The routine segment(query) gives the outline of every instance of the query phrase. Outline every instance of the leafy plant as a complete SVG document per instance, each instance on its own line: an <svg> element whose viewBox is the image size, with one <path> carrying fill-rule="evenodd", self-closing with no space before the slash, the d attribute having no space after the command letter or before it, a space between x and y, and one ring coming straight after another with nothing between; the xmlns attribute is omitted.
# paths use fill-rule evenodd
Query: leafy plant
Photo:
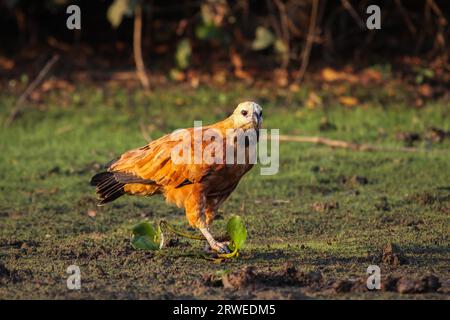
<svg viewBox="0 0 450 320"><path fill-rule="evenodd" d="M189 65L191 54L192 53L191 46L189 39L185 38L178 43L177 49L175 55L175 59L179 68L182 69L186 69Z"/></svg>
<svg viewBox="0 0 450 320"><path fill-rule="evenodd" d="M195 28L195 33L197 38L201 40L209 40L211 39L220 40L224 37L222 26L222 21L226 14L226 10L216 10L219 8L225 8L219 3L210 2L206 2L201 5L201 12L202 20L200 24Z"/></svg>
<svg viewBox="0 0 450 320"><path fill-rule="evenodd" d="M166 222L163 219L158 225L157 230L148 222L143 222L139 223L132 228L133 236L131 243L134 248L148 250L159 250L163 247L164 237L162 231L161 232L162 227L170 231L179 236L191 239L200 240L206 240L201 236L183 232L176 229ZM238 256L238 250L242 248L247 238L247 230L240 216L235 215L230 218L227 224L227 232L231 240L229 247L233 252L226 254L217 254L216 256L212 257L204 255L199 255L203 258L217 262ZM191 256L193 254L187 254Z"/></svg>
<svg viewBox="0 0 450 320"><path fill-rule="evenodd" d="M417 84L422 84L425 80L434 78L434 72L432 69L426 68L417 67L413 69L416 71L416 79L415 79Z"/></svg>
<svg viewBox="0 0 450 320"><path fill-rule="evenodd" d="M107 11L107 16L108 20L114 28L117 28L121 23L125 15L131 16L132 14L132 10L135 1L131 0L114 0L114 1L109 7Z"/></svg>
<svg viewBox="0 0 450 320"><path fill-rule="evenodd" d="M160 227L155 230L152 225L148 222L141 222L136 225L132 228L133 236L131 243L133 247L137 249L156 250L161 250L163 242L163 238Z"/></svg>
<svg viewBox="0 0 450 320"><path fill-rule="evenodd" d="M268 29L262 26L258 26L256 30L255 38L252 43L252 49L255 50L262 50L267 48L273 44L275 40L275 37L272 32Z"/></svg>
<svg viewBox="0 0 450 320"><path fill-rule="evenodd" d="M227 224L227 232L231 239L230 246L230 248L234 251L240 249L244 244L246 240L247 236L247 230L240 216L235 215L230 218L230 219Z"/></svg>
<svg viewBox="0 0 450 320"><path fill-rule="evenodd" d="M217 37L218 39L221 34L221 30L217 27L214 25L208 24L201 24L196 27L195 32L197 38L201 40L216 39Z"/></svg>

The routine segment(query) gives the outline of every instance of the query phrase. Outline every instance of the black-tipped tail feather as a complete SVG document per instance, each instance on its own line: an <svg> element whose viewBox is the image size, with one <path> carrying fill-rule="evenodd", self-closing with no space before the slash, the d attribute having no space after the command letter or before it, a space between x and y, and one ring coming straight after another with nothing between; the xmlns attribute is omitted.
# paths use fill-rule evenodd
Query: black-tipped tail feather
<svg viewBox="0 0 450 320"><path fill-rule="evenodd" d="M91 186L96 186L96 192L99 196L100 201L97 205L103 205L116 199L121 196L125 194L124 186L127 184L134 184L157 185L154 180L147 179L141 178L129 173L121 172L102 172L93 176L90 182Z"/></svg>
<svg viewBox="0 0 450 320"><path fill-rule="evenodd" d="M90 182L91 186L96 186L96 193L98 194L100 201L97 205L103 205L109 202L113 201L119 197L125 194L124 187L125 183L118 181L115 176L114 172L102 172L93 176Z"/></svg>

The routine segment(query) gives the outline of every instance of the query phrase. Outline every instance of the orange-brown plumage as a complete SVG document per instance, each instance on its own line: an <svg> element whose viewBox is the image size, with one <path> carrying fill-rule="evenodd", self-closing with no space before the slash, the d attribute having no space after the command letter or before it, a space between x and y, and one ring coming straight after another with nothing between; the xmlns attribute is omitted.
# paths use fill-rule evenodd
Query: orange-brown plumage
<svg viewBox="0 0 450 320"><path fill-rule="evenodd" d="M218 208L237 186L242 176L252 168L253 164L249 160L249 154L255 150L251 145L245 145L245 162L241 164L233 163L226 163L226 148L231 147L234 151L238 145L234 136L230 136L229 132L242 133L252 129L258 131L261 125L261 108L253 102L245 102L238 106L232 116L218 123L198 129L202 134L192 128L186 130L179 134L169 134L151 142L146 146L126 152L110 164L106 172L95 175L91 180L91 184L96 185L101 204L109 202L124 194L146 196L157 194L163 194L167 202L185 209L189 223L203 232L212 221L215 213ZM202 159L194 163L195 153L194 143L198 143L202 151L206 150L213 141L218 145L223 145L223 154L212 150L211 155L223 160L210 163ZM192 161L176 162L173 157L173 150L182 143L187 134L192 138L188 144L189 148L177 154L184 155L190 153ZM209 132L219 133L223 141L202 139ZM208 239L208 234L205 234L213 249L214 238ZM201 137L196 140L196 133Z"/></svg>

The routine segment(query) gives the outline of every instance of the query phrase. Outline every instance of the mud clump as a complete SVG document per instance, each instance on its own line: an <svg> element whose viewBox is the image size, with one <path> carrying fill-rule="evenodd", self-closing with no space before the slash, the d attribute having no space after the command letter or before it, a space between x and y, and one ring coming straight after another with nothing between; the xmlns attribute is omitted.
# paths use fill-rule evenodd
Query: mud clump
<svg viewBox="0 0 450 320"><path fill-rule="evenodd" d="M319 129L321 131L333 131L337 130L337 126L334 123L330 122L327 118L323 118L320 120Z"/></svg>
<svg viewBox="0 0 450 320"><path fill-rule="evenodd" d="M439 289L441 285L438 278L434 275L430 275L420 279L408 277L403 277L398 280L396 286L397 292L404 294L419 293L431 292L435 292Z"/></svg>
<svg viewBox="0 0 450 320"><path fill-rule="evenodd" d="M425 134L425 139L432 142L442 143L445 139L450 139L450 131L445 131L445 130L433 127L432 127L428 129Z"/></svg>
<svg viewBox="0 0 450 320"><path fill-rule="evenodd" d="M385 291L393 292L397 290L397 283L399 279L398 277L394 277L390 275L387 278L381 282L381 288L384 292Z"/></svg>
<svg viewBox="0 0 450 320"><path fill-rule="evenodd" d="M0 264L0 278L10 277L11 276L11 272L6 266L1 263Z"/></svg>
<svg viewBox="0 0 450 320"><path fill-rule="evenodd" d="M258 276L255 272L255 269L252 267L246 267L242 269L242 270L228 274L222 275L222 284L224 288L228 288L237 289L244 287L246 287L259 281Z"/></svg>
<svg viewBox="0 0 450 320"><path fill-rule="evenodd" d="M316 202L312 204L311 208L316 212L320 213L324 213L329 212L336 209L339 209L339 202L335 201L330 201L326 202Z"/></svg>
<svg viewBox="0 0 450 320"><path fill-rule="evenodd" d="M178 238L172 238L167 242L165 246L168 247L172 248L177 247L181 248L184 247L190 247L190 244L188 242L180 241L181 240L177 237Z"/></svg>
<svg viewBox="0 0 450 320"><path fill-rule="evenodd" d="M408 293L413 293L421 291L421 283L416 280L417 279L408 278L404 277L406 278L401 278L397 281L397 285L396 288L398 292L403 294Z"/></svg>
<svg viewBox="0 0 450 320"><path fill-rule="evenodd" d="M11 282L16 283L21 281L22 280L20 275L17 271L8 269L5 265L0 262L0 283L4 283Z"/></svg>
<svg viewBox="0 0 450 320"><path fill-rule="evenodd" d="M420 134L416 132L399 132L396 134L396 138L398 141L402 141L406 147L411 147L417 142L421 140L422 138Z"/></svg>
<svg viewBox="0 0 450 320"><path fill-rule="evenodd" d="M219 278L212 274L204 274L201 279L201 283L205 286L210 287L222 287L222 279Z"/></svg>
<svg viewBox="0 0 450 320"><path fill-rule="evenodd" d="M423 278L422 277L422 282L424 285L426 293L427 292L434 292L436 291L442 286L440 282L439 278L433 275L430 275Z"/></svg>
<svg viewBox="0 0 450 320"><path fill-rule="evenodd" d="M450 279L447 279L440 282L441 286L440 287L437 291L440 293L445 294L450 294Z"/></svg>
<svg viewBox="0 0 450 320"><path fill-rule="evenodd" d="M347 280L336 280L331 283L331 288L337 293L345 293L350 292L353 286L353 284L351 281Z"/></svg>
<svg viewBox="0 0 450 320"><path fill-rule="evenodd" d="M367 178L367 177L355 175L356 176L346 177L342 177L341 180L342 184L343 184L349 187L355 187L359 186L366 185L370 182L369 181Z"/></svg>
<svg viewBox="0 0 450 320"><path fill-rule="evenodd" d="M379 256L379 262L390 265L395 267L409 263L408 262L408 261L398 246L392 243L388 243L382 250L382 251Z"/></svg>
<svg viewBox="0 0 450 320"><path fill-rule="evenodd" d="M380 211L389 211L391 210L391 206L390 205L387 197L381 197L377 203L375 204L375 208Z"/></svg>
<svg viewBox="0 0 450 320"><path fill-rule="evenodd" d="M407 200L412 201L420 205L432 205L437 201L436 197L431 194L427 192L422 192L424 193L417 193L407 198Z"/></svg>
<svg viewBox="0 0 450 320"><path fill-rule="evenodd" d="M323 277L320 271L312 271L307 273L299 271L291 264L287 263L283 271L277 271L259 272L253 267L248 266L238 271L225 274L222 277L222 285L224 288L237 289L248 287L289 287L287 286L304 287L318 288L321 286Z"/></svg>

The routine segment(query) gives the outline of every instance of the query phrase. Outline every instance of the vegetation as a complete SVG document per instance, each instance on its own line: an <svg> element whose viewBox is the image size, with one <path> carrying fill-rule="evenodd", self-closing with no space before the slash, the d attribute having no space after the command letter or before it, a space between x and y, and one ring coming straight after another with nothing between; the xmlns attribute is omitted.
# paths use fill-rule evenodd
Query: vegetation
<svg viewBox="0 0 450 320"><path fill-rule="evenodd" d="M286 298L320 297L337 298L448 298L448 286L450 185L450 143L445 134L439 142L428 135L431 126L447 133L450 129L448 100L427 101L421 108L413 108L391 98L384 100L382 91L360 89L356 94L365 105L348 107L337 99L327 99L331 89L321 90L305 86L296 92L266 88L252 88L237 84L220 89L202 86L195 90L184 87L156 89L151 96L114 87L77 87L70 93L50 91L29 107L8 127L1 127L0 144L0 298ZM233 214L241 216L248 229L247 240L237 259L228 259L218 264L185 254L202 251L203 243L165 234L168 248L160 251L135 250L131 244L132 227L142 220L157 221L164 219L181 230L189 230L183 212L165 204L162 198L123 197L108 206L98 208L88 179L105 163L125 150L145 144L147 140L179 128L191 126L196 118L208 123L224 118L238 102L251 97L263 105L266 128L279 128L282 134L322 135L330 138L398 147L406 143L413 143L418 152L360 152L292 142L280 142L280 172L272 176L261 176L257 166L242 180L237 190L225 203L213 226L213 232L220 234ZM438 277L441 288L428 293L424 290L388 289L391 277L411 277L412 281L429 275ZM384 290L373 292L346 287L355 279L367 279L366 270L372 263L380 266ZM82 290L68 290L66 268L74 264L81 267ZM5 121L14 106L15 96L3 93L0 99L0 121ZM316 286L306 282L288 282L293 271L314 276ZM240 271L253 276L251 284L235 280ZM313 93L327 103L305 107ZM414 132L420 139L409 139Z"/></svg>

